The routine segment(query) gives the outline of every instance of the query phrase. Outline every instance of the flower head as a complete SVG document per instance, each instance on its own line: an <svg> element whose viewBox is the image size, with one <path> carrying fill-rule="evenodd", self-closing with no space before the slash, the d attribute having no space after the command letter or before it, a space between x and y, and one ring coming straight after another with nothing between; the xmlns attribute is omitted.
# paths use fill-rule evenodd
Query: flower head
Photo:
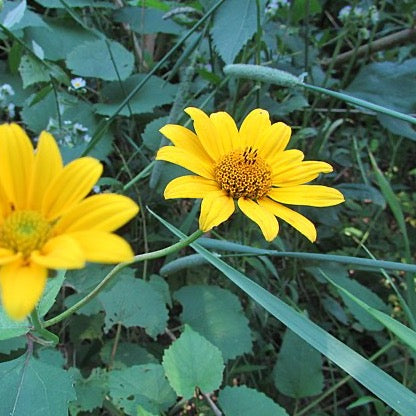
<svg viewBox="0 0 416 416"><path fill-rule="evenodd" d="M84 79L80 77L76 77L76 78L71 79L71 85L74 90L77 90L82 89L86 87L86 83L85 79Z"/></svg>
<svg viewBox="0 0 416 416"><path fill-rule="evenodd" d="M160 131L175 145L162 147L158 153L156 159L170 162L186 168L195 174L176 178L167 185L164 194L165 198L202 198L201 211L199 222L200 230L207 231L227 220L235 210L235 201L242 212L259 226L266 240L271 241L277 236L279 230L278 217L287 222L313 242L316 238L316 227L305 217L283 204L322 207L336 205L344 201L343 195L337 190L329 187L317 185L305 185L323 173L332 172L332 167L328 163L317 161L304 161L304 154L298 150L285 150L291 135L291 128L282 122L271 124L268 112L261 109L253 110L244 120L239 130L231 117L225 112L214 113L209 116L199 109L190 107L184 110L193 120L196 134L182 126L167 124Z"/></svg>
<svg viewBox="0 0 416 416"><path fill-rule="evenodd" d="M106 193L98 195L87 196L102 174L102 164L97 160L90 157L79 158L64 166L59 150L53 136L46 132L41 132L35 153L27 134L16 124L2 124L0 128L0 284L1 304L11 318L21 320L32 311L43 293L49 269L75 269L84 267L87 261L109 263L115 263L131 260L133 253L128 243L112 232L132 218L138 211L138 206L130 199L124 196Z"/></svg>

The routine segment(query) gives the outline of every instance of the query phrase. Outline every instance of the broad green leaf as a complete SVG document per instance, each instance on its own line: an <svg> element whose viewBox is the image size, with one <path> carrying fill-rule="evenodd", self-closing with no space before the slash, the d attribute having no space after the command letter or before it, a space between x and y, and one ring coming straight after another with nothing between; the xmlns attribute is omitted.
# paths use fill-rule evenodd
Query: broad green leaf
<svg viewBox="0 0 416 416"><path fill-rule="evenodd" d="M211 30L212 39L216 49L223 60L227 64L233 63L238 53L247 42L254 34L257 28L257 22L256 24L257 15L256 2L251 0L227 0L219 7L214 16L213 26Z"/></svg>
<svg viewBox="0 0 416 416"><path fill-rule="evenodd" d="M70 20L59 18L50 18L46 20L45 27L30 27L25 30L25 37L29 42L34 41L41 46L45 53L45 58L53 61L64 60L73 49L86 42L90 42L98 39L96 35L74 24L72 20ZM51 36L51 33L59 33L59 36Z"/></svg>
<svg viewBox="0 0 416 416"><path fill-rule="evenodd" d="M294 0L292 10L293 16L293 20L295 23L303 19L308 16L321 12L322 8L319 0Z"/></svg>
<svg viewBox="0 0 416 416"><path fill-rule="evenodd" d="M75 415L81 412L92 412L94 409L102 407L102 403L108 391L108 375L102 368L94 368L87 379L83 377L77 368L71 368L70 371L73 377L75 383L74 386L76 394L76 400L70 403L69 406L71 411L71 415Z"/></svg>
<svg viewBox="0 0 416 416"><path fill-rule="evenodd" d="M129 116L131 110L131 114L151 113L155 107L168 104L174 101L177 87L155 76L151 76L141 89L139 94L135 95L123 108L119 113L120 115ZM132 92L137 85L145 78L145 75L139 74L135 74L122 83L116 82L105 86L102 91L104 103L95 104L96 113L110 116L118 109L128 94Z"/></svg>
<svg viewBox="0 0 416 416"><path fill-rule="evenodd" d="M153 120L147 124L144 131L142 135L143 144L150 150L153 152L155 152L159 149L162 138L163 137L158 130L168 123L168 117L162 117Z"/></svg>
<svg viewBox="0 0 416 416"><path fill-rule="evenodd" d="M127 275L123 275L118 278L115 285L110 289L105 292L101 293L98 297L103 306L106 313L105 320L105 331L108 332L114 324L120 323L126 327L137 326L143 327L150 336L154 337L163 332L166 326L168 318L168 314L163 297L159 292L154 289L150 283Z"/></svg>
<svg viewBox="0 0 416 416"><path fill-rule="evenodd" d="M67 67L75 74L81 76L98 78L109 81L122 80L126 79L132 72L134 64L134 57L130 52L126 50L124 46L115 41L101 39L96 41L86 42L81 44L70 52L66 60Z"/></svg>
<svg viewBox="0 0 416 416"><path fill-rule="evenodd" d="M413 414L416 407L416 394L408 389L372 363L295 310L251 280L209 252L195 242L190 245L199 253L203 255L209 262L275 317L308 343L332 361L396 411L401 414ZM153 212L151 213L172 232L180 238L185 238L184 234Z"/></svg>
<svg viewBox="0 0 416 416"><path fill-rule="evenodd" d="M416 103L416 97L414 93L416 89L416 80L414 76L416 68L416 57L402 62L381 62L371 63L361 68L357 75L346 90L350 94L356 97L399 111L407 113L411 113Z"/></svg>
<svg viewBox="0 0 416 416"><path fill-rule="evenodd" d="M14 26L21 21L26 10L27 5L26 4L26 0L22 0L20 3L15 6L12 10L8 11L1 23L2 25L8 29L10 29Z"/></svg>
<svg viewBox="0 0 416 416"><path fill-rule="evenodd" d="M108 365L111 363L111 368L118 369L131 366L158 362L155 357L144 348L132 342L120 342L117 347L114 357L112 358L114 342L112 341L106 343L100 352L100 357L104 363Z"/></svg>
<svg viewBox="0 0 416 416"><path fill-rule="evenodd" d="M114 21L119 22L128 23L133 31L142 34L151 34L162 33L179 34L182 30L181 26L180 26L171 19L164 19L163 17L165 13L163 11L150 8L132 7L125 7L114 12Z"/></svg>
<svg viewBox="0 0 416 416"><path fill-rule="evenodd" d="M0 363L0 396L2 399L0 402L0 414L14 416L68 416L68 401L76 399L75 391L73 387L73 381L68 372L61 368L50 365L34 358L24 355L14 360Z"/></svg>
<svg viewBox="0 0 416 416"><path fill-rule="evenodd" d="M193 398L196 386L204 393L209 393L219 388L222 380L222 376L224 368L224 362L220 350L192 329L186 324L185 329L181 335L164 353L162 364L170 384L177 394L185 399Z"/></svg>
<svg viewBox="0 0 416 416"><path fill-rule="evenodd" d="M116 405L124 410L125 414L137 416L137 407L141 405L146 411L158 414L171 406L176 401L176 396L166 379L162 366L159 364L144 364L146 365L133 366L120 370L111 371L109 374L109 393Z"/></svg>
<svg viewBox="0 0 416 416"><path fill-rule="evenodd" d="M22 321L15 321L9 318L6 314L1 304L0 305L0 341L20 336L29 332L30 324L27 318Z"/></svg>
<svg viewBox="0 0 416 416"><path fill-rule="evenodd" d="M0 354L10 354L11 351L15 351L19 349L25 349L26 347L26 343L27 341L25 336L20 336L16 337L7 339L3 339L3 341L0 337Z"/></svg>
<svg viewBox="0 0 416 416"><path fill-rule="evenodd" d="M286 330L275 367L274 376L274 382L277 389L284 394L297 399L310 396L316 395L322 392L324 385L324 380L322 370L322 359L320 353L301 338L290 330Z"/></svg>
<svg viewBox="0 0 416 416"><path fill-rule="evenodd" d="M226 416L277 416L288 416L288 413L281 407L263 393L246 386L230 387L228 386L219 391L218 402Z"/></svg>
<svg viewBox="0 0 416 416"><path fill-rule="evenodd" d="M68 79L65 73L61 68L54 64L50 63L46 64L37 58L30 55L23 55L18 68L22 78L23 84L23 88L26 88L31 85L41 82L49 82L51 78L55 78L64 83L68 82Z"/></svg>
<svg viewBox="0 0 416 416"><path fill-rule="evenodd" d="M396 118L381 114L378 114L377 117L381 125L386 128L391 132L397 135L399 135L410 139L416 141L416 132L410 123Z"/></svg>
<svg viewBox="0 0 416 416"><path fill-rule="evenodd" d="M221 350L223 357L225 361L236 357L245 353L251 352L252 343L251 338L251 332L248 324L248 320L243 313L241 305L237 296L226 290L216 286L193 285L195 286L186 286L175 292L174 297L183 305L183 311L181 315L181 321L189 325L200 334Z"/></svg>
<svg viewBox="0 0 416 416"><path fill-rule="evenodd" d="M55 303L56 297L60 290L64 281L66 272L65 270L58 270L55 276L49 278L47 282L47 287L46 285L45 291L37 307L38 313L40 317L44 317L53 305Z"/></svg>
<svg viewBox="0 0 416 416"><path fill-rule="evenodd" d="M384 209L386 205L386 202L382 194L375 188L369 185L357 183L345 183L337 185L337 189L343 193L346 199L353 199L359 201L368 203L370 202L379 206Z"/></svg>

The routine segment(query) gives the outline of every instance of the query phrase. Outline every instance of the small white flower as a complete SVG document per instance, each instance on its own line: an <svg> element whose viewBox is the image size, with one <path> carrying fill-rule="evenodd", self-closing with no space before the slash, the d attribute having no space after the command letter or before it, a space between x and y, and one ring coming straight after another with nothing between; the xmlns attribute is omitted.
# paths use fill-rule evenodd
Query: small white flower
<svg viewBox="0 0 416 416"><path fill-rule="evenodd" d="M70 120L64 120L63 123L65 125L71 125L72 123L72 121Z"/></svg>
<svg viewBox="0 0 416 416"><path fill-rule="evenodd" d="M370 19L372 23L372 24L376 24L379 20L380 18L379 13L376 7L377 6L372 5L371 7L370 5L369 12Z"/></svg>
<svg viewBox="0 0 416 416"><path fill-rule="evenodd" d="M7 106L7 110L10 118L14 118L15 116L15 104L11 103L10 102Z"/></svg>
<svg viewBox="0 0 416 416"><path fill-rule="evenodd" d="M100 186L96 185L93 187L93 192L98 193L102 192L101 191Z"/></svg>
<svg viewBox="0 0 416 416"><path fill-rule="evenodd" d="M13 89L10 85L6 83L0 86L0 91L2 95L7 96L13 96L15 93Z"/></svg>
<svg viewBox="0 0 416 416"><path fill-rule="evenodd" d="M345 21L346 19L349 15L351 11L352 7L347 5L348 6L345 6L340 10L338 14L338 18L342 21Z"/></svg>
<svg viewBox="0 0 416 416"><path fill-rule="evenodd" d="M86 82L83 78L79 77L71 79L71 85L73 89L78 90L86 87Z"/></svg>
<svg viewBox="0 0 416 416"><path fill-rule="evenodd" d="M92 138L93 137L87 134L85 135L84 136L84 140L87 144L88 143L91 141Z"/></svg>
<svg viewBox="0 0 416 416"><path fill-rule="evenodd" d="M80 123L76 122L78 123L74 123L73 128L74 132L87 132L88 130L88 128L84 126Z"/></svg>

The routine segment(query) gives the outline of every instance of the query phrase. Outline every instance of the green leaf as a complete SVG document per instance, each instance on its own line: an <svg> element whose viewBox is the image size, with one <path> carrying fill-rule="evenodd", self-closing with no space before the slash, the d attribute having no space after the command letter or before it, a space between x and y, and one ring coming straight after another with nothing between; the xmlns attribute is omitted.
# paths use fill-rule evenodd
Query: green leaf
<svg viewBox="0 0 416 416"><path fill-rule="evenodd" d="M212 254L197 243L192 243L191 247L201 254L215 267L219 270L253 299L299 336L346 372L400 414L413 414L416 407L416 394L401 384L382 370L298 312L245 276ZM173 226L152 212L152 214L172 232L180 238L187 237Z"/></svg>
<svg viewBox="0 0 416 416"><path fill-rule="evenodd" d="M214 16L214 23L211 32L212 39L216 49L223 60L227 64L233 63L238 53L247 42L254 34L257 28L257 15L256 2L252 0L227 0L219 7Z"/></svg>
<svg viewBox="0 0 416 416"><path fill-rule="evenodd" d="M137 416L137 407L140 405L149 412L159 414L171 406L176 401L176 396L166 379L162 366L159 364L146 364L144 365L134 366L120 370L116 370L109 373L109 393L116 405L123 409L126 414Z"/></svg>
<svg viewBox="0 0 416 416"><path fill-rule="evenodd" d="M174 101L177 87L155 76L151 76L141 89L139 94L135 95L123 108L120 112L119 115L130 116L130 110L132 114L151 113L155 107L171 103ZM128 94L132 92L137 85L146 77L140 73L132 76L127 80L121 84L117 82L107 85L103 88L102 93L104 103L100 103L95 106L96 113L110 116L118 109Z"/></svg>
<svg viewBox="0 0 416 416"><path fill-rule="evenodd" d="M365 302L364 302L357 296L355 296L342 285L338 284L327 274L325 270L319 269L323 276L333 285L338 289L338 291L357 305L358 305L376 320L395 334L399 338L416 352L416 332L397 321L390 316L370 306Z"/></svg>
<svg viewBox="0 0 416 416"><path fill-rule="evenodd" d="M319 0L294 0L292 10L293 15L293 19L294 23L296 23L308 16L315 14L320 13L322 9Z"/></svg>
<svg viewBox="0 0 416 416"><path fill-rule="evenodd" d="M182 30L181 26L176 23L172 20L163 18L165 12L151 8L131 7L125 7L114 12L114 21L119 22L128 23L133 31L142 34L154 34L158 33L179 34Z"/></svg>
<svg viewBox="0 0 416 416"><path fill-rule="evenodd" d="M108 365L111 363L111 368L118 369L136 365L152 363L157 363L157 359L144 348L134 343L128 342L122 342L118 344L114 357L112 358L114 342L112 341L106 343L100 352L100 356L103 362Z"/></svg>
<svg viewBox="0 0 416 416"><path fill-rule="evenodd" d="M71 20L60 18L48 18L46 27L30 27L25 30L25 38L29 41L34 41L41 46L45 53L45 58L53 61L64 60L73 49L84 43L93 41L98 39L96 35L84 29L77 25ZM59 33L59 36L51 36L51 33Z"/></svg>
<svg viewBox="0 0 416 416"><path fill-rule="evenodd" d="M337 189L343 193L346 199L352 199L368 203L372 203L377 205L384 209L386 205L386 202L382 194L374 187L369 185L357 183L345 183L337 185Z"/></svg>
<svg viewBox="0 0 416 416"><path fill-rule="evenodd" d="M155 152L159 149L161 142L163 136L158 130L168 123L169 118L165 116L166 117L161 117L153 120L147 124L143 133L142 136L143 143L147 148L153 152Z"/></svg>
<svg viewBox="0 0 416 416"><path fill-rule="evenodd" d="M181 321L189 325L200 334L221 350L224 360L231 359L243 354L251 352L252 343L251 338L251 332L248 324L248 320L243 313L238 297L227 290L214 286L195 285L193 286L186 286L175 292L174 297L183 305L183 311L181 315Z"/></svg>
<svg viewBox="0 0 416 416"><path fill-rule="evenodd" d="M122 80L126 79L132 72L134 64L134 56L119 43L115 41L101 39L96 41L86 42L73 49L67 57L66 62L68 68L75 74L81 76L98 78L109 81Z"/></svg>
<svg viewBox="0 0 416 416"><path fill-rule="evenodd" d="M362 67L355 78L345 91L356 97L362 99L399 111L411 114L416 103L416 97L414 93L416 89L416 80L414 76L416 69L416 57L402 62L382 62L372 63Z"/></svg>
<svg viewBox="0 0 416 416"><path fill-rule="evenodd" d="M231 387L227 386L219 392L218 401L226 416L271 416L289 416L285 409L278 405L271 399L264 394L246 386Z"/></svg>
<svg viewBox="0 0 416 416"><path fill-rule="evenodd" d="M0 354L10 354L11 351L15 351L21 349L26 348L26 337L22 336L17 337L1 340L0 345Z"/></svg>
<svg viewBox="0 0 416 416"><path fill-rule="evenodd" d="M79 370L75 368L71 368L70 371L75 382L74 386L76 394L76 401L73 401L70 405L71 414L77 414L80 412L91 412L97 408L101 408L104 398L108 391L108 374L102 368L94 368L88 378L83 378Z"/></svg>
<svg viewBox="0 0 416 416"><path fill-rule="evenodd" d="M53 305L55 303L56 297L59 292L61 288L65 278L66 270L58 270L55 276L49 278L47 282L47 287L46 285L45 291L37 307L38 313L40 317L44 317Z"/></svg>
<svg viewBox="0 0 416 416"><path fill-rule="evenodd" d="M4 19L1 23L2 25L8 29L10 29L14 26L21 21L26 10L27 5L26 4L26 0L22 0L19 4L7 13Z"/></svg>
<svg viewBox="0 0 416 416"><path fill-rule="evenodd" d="M183 396L184 400L192 398L197 387L204 393L209 393L219 388L222 380L222 376L224 368L224 362L220 350L192 329L186 324L184 331L178 339L165 351L162 364L170 384L179 396Z"/></svg>
<svg viewBox="0 0 416 416"><path fill-rule="evenodd" d="M284 394L297 399L310 396L316 395L322 392L324 385L324 380L322 370L322 359L320 353L301 338L290 330L286 330L275 367L274 378L274 382L277 389Z"/></svg>
<svg viewBox="0 0 416 416"><path fill-rule="evenodd" d="M20 62L18 69L21 75L23 83L23 87L26 88L31 85L40 82L49 82L50 78L49 73L45 66L37 59L29 55L23 55Z"/></svg>
<svg viewBox="0 0 416 416"><path fill-rule="evenodd" d="M310 267L305 269L314 275L318 279L323 277L328 280L333 281L341 288L345 290L359 299L365 304L379 310L389 311L387 307L379 296L378 296L368 288L361 284L357 281L349 278L347 271L343 268L336 265L327 264L320 267ZM338 290L339 294L351 313L364 328L370 331L379 331L383 329L383 325L375 319L364 309L355 302L342 290Z"/></svg>
<svg viewBox="0 0 416 416"><path fill-rule="evenodd" d="M107 291L99 295L99 299L103 305L106 313L105 320L105 331L108 332L114 324L120 323L127 327L136 326L143 327L150 336L155 337L165 330L168 318L168 314L163 297L160 293L153 288L151 284L140 279L127 275L122 275L118 279L113 287Z"/></svg>
<svg viewBox="0 0 416 416"><path fill-rule="evenodd" d="M64 8L68 7L72 8L77 7L84 7L105 8L109 8L111 9L115 7L113 3L109 1L94 1L92 5L92 0L66 0L63 2L60 0L34 0L45 8Z"/></svg>
<svg viewBox="0 0 416 416"><path fill-rule="evenodd" d="M0 396L2 399L0 402L0 414L14 416L68 416L68 401L76 399L75 391L73 387L73 381L68 372L61 368L50 365L34 358L23 355L17 359L0 364Z"/></svg>

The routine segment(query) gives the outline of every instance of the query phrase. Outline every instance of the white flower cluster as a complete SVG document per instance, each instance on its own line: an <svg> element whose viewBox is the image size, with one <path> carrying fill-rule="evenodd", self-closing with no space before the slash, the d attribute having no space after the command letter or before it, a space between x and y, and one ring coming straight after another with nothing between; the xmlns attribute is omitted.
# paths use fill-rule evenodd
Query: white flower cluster
<svg viewBox="0 0 416 416"><path fill-rule="evenodd" d="M380 18L379 13L376 6L373 5L367 8L359 6L354 6L347 5L340 10L338 14L338 18L345 24L349 20L351 20L362 25L372 24L376 24Z"/></svg>
<svg viewBox="0 0 416 416"><path fill-rule="evenodd" d="M15 104L10 101L11 97L15 95L15 93L13 89L9 84L6 83L0 86L0 109L5 110L7 113L9 118L11 118L11 119L15 117Z"/></svg>
<svg viewBox="0 0 416 416"><path fill-rule="evenodd" d="M288 7L290 4L290 0L270 0L267 5L265 9L265 13L271 16L275 16L277 11L280 9Z"/></svg>
<svg viewBox="0 0 416 416"><path fill-rule="evenodd" d="M60 128L58 121L53 118L50 118L46 130L50 132L54 136L57 141L59 145L71 148L85 143L89 143L92 137L88 133L89 128L84 126L80 123L76 122L75 123L70 120L64 120Z"/></svg>

